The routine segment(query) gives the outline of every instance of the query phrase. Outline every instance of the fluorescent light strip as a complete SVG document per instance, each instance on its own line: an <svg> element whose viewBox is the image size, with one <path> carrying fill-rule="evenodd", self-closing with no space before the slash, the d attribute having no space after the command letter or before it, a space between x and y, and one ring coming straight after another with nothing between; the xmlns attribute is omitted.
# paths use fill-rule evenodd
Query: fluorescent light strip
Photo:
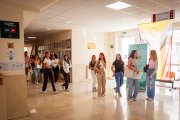
<svg viewBox="0 0 180 120"><path fill-rule="evenodd" d="M131 5L132 7L132 5L118 1L118 2L113 3L106 6L104 6L112 9L118 10L130 7Z"/></svg>
<svg viewBox="0 0 180 120"><path fill-rule="evenodd" d="M31 39L36 39L36 37L27 37Z"/></svg>

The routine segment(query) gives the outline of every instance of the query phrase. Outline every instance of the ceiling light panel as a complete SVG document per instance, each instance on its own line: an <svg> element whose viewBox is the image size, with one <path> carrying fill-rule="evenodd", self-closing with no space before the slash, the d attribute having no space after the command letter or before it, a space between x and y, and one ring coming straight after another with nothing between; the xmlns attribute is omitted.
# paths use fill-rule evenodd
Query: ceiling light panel
<svg viewBox="0 0 180 120"><path fill-rule="evenodd" d="M130 7L132 5L129 4L118 1L118 2L113 3L106 6L104 6L112 9L118 10Z"/></svg>

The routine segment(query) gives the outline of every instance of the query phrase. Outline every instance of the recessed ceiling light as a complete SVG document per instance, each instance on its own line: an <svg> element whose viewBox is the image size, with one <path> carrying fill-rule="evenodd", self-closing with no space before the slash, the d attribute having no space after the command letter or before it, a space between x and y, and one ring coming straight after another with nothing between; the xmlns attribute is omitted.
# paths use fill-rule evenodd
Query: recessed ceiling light
<svg viewBox="0 0 180 120"><path fill-rule="evenodd" d="M36 39L36 37L27 37L31 39Z"/></svg>
<svg viewBox="0 0 180 120"><path fill-rule="evenodd" d="M118 2L113 3L106 6L104 7L106 7L117 10L123 9L128 7L132 6L132 5L118 1Z"/></svg>

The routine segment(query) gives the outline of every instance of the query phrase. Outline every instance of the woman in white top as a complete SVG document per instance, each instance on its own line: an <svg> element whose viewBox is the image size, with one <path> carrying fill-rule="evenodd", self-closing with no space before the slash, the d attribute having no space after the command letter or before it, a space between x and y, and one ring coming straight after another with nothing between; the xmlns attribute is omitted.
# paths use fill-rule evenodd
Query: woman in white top
<svg viewBox="0 0 180 120"><path fill-rule="evenodd" d="M61 86L63 90L68 91L69 91L68 87L70 82L70 69L72 66L68 59L67 55L64 55L64 59L62 64L63 66L64 73L63 74L65 81L66 82L62 85Z"/></svg>
<svg viewBox="0 0 180 120"><path fill-rule="evenodd" d="M52 63L53 61L52 65L53 63L53 69L55 82L56 84L59 77L59 60L56 54L55 54L51 57L53 58Z"/></svg>
<svg viewBox="0 0 180 120"><path fill-rule="evenodd" d="M150 52L149 65L149 69L148 67L146 75L147 91L147 96L146 100L152 101L153 99L154 101L155 91L155 85L156 77L156 73L158 69L158 61L157 54L155 50L151 50ZM143 66L146 67L146 66L147 65Z"/></svg>
<svg viewBox="0 0 180 120"><path fill-rule="evenodd" d="M51 81L52 86L54 93L58 93L58 91L56 91L53 79L53 75L51 70L52 64L52 62L49 57L50 57L50 53L48 52L45 53L45 58L43 62L43 67L45 68L44 73L44 81L42 90L44 93L48 93L46 91L48 80L48 76Z"/></svg>
<svg viewBox="0 0 180 120"><path fill-rule="evenodd" d="M99 55L99 59L97 61L95 65L95 69L99 72L97 73L98 87L98 96L100 96L104 97L105 95L105 89L106 81L105 74L106 64L106 60L104 54L105 53L100 53ZM100 66L99 68L97 67Z"/></svg>

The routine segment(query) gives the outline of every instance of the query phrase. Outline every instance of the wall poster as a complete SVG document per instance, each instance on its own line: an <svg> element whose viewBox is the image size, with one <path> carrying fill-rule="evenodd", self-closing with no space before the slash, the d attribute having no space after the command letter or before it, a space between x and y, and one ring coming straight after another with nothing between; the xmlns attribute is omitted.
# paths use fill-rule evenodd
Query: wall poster
<svg viewBox="0 0 180 120"><path fill-rule="evenodd" d="M15 50L6 50L6 62L16 62L16 54Z"/></svg>
<svg viewBox="0 0 180 120"><path fill-rule="evenodd" d="M96 43L87 43L87 49L91 50L89 49L93 50L96 50Z"/></svg>
<svg viewBox="0 0 180 120"><path fill-rule="evenodd" d="M19 35L20 37L19 33L20 35L19 30L19 22L5 21L0 21L0 38L8 38L19 39L20 38Z"/></svg>

